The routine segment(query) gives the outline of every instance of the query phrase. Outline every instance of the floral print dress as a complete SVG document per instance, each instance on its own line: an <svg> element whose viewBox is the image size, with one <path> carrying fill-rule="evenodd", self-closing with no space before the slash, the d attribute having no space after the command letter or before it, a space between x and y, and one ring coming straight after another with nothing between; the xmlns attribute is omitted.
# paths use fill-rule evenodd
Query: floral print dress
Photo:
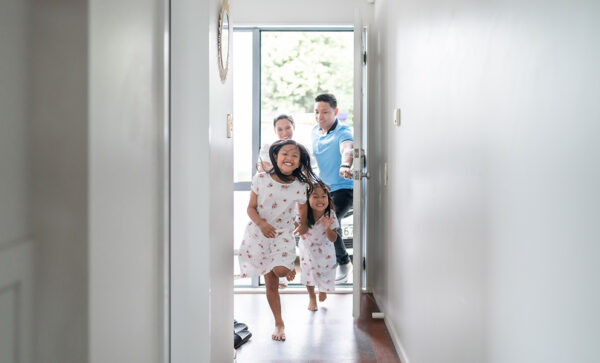
<svg viewBox="0 0 600 363"><path fill-rule="evenodd" d="M239 252L239 260L241 277L253 277L266 274L278 265L290 269L294 268L294 261L296 257L295 248L295 239L293 234L294 226L294 218L297 213L296 203L306 204L306 184L296 180L289 184L280 183L276 181L267 173L258 173L253 177L251 190L257 195L257 208L258 214L276 229L276 238L266 238L260 229L254 222L250 221L246 228Z"/></svg>
<svg viewBox="0 0 600 363"><path fill-rule="evenodd" d="M321 222L320 218L308 231L305 235L301 236L299 244L301 275L301 282L306 285L311 286L317 286L320 292L330 292L335 290L335 283L336 259L334 243L327 239L326 232ZM330 213L334 217L334 221L329 229L339 228L339 223L334 213Z"/></svg>

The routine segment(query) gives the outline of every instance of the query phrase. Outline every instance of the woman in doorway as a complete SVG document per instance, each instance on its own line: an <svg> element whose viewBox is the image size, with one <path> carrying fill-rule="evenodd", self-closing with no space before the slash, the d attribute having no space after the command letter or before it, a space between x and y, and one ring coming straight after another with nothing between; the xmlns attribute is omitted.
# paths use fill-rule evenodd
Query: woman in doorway
<svg viewBox="0 0 600 363"><path fill-rule="evenodd" d="M295 123L291 115L281 114L275 118L273 122L274 127L274 131L276 135L278 140L286 140L293 139L293 135L295 130ZM257 164L257 168L259 172L270 170L272 167L269 156L269 149L271 145L270 143L265 143L261 148L259 152L259 156Z"/></svg>

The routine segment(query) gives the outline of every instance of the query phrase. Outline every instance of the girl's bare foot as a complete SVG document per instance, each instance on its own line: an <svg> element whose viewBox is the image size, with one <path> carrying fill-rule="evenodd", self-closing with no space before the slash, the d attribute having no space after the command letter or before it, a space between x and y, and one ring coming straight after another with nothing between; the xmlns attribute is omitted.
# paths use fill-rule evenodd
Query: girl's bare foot
<svg viewBox="0 0 600 363"><path fill-rule="evenodd" d="M313 311L317 311L318 309L316 298L317 297L313 294L311 295L309 295L309 301L308 310Z"/></svg>
<svg viewBox="0 0 600 363"><path fill-rule="evenodd" d="M293 281L296 275L296 271L294 267L286 276L286 279L289 281Z"/></svg>
<svg viewBox="0 0 600 363"><path fill-rule="evenodd" d="M284 325L282 324L276 324L275 329L272 334L272 339L278 341L285 341L286 339L286 337L284 331Z"/></svg>
<svg viewBox="0 0 600 363"><path fill-rule="evenodd" d="M324 292L319 292L319 301L322 302L326 300L327 296L328 295Z"/></svg>
<svg viewBox="0 0 600 363"><path fill-rule="evenodd" d="M288 283L287 279L286 279L282 277L280 278L279 279L279 283L278 285L279 289L283 289L288 287Z"/></svg>

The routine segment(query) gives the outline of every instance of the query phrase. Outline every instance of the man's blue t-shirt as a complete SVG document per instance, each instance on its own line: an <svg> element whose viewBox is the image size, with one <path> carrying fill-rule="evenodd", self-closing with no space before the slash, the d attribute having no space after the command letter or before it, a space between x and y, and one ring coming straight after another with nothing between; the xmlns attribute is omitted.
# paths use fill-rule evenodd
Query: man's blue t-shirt
<svg viewBox="0 0 600 363"><path fill-rule="evenodd" d="M336 118L333 127L324 136L318 124L313 127L312 134L312 139L313 153L316 159L318 165L320 178L334 191L342 189L353 189L353 180L349 179L345 179L339 176L339 171L341 163L340 144L345 141L353 141L353 137L352 132L348 126L340 124Z"/></svg>

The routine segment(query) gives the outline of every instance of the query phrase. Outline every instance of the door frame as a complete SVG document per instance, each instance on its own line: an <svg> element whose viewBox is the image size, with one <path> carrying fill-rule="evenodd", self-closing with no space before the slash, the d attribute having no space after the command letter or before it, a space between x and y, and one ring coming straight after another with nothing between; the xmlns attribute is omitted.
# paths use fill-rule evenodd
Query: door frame
<svg viewBox="0 0 600 363"><path fill-rule="evenodd" d="M233 32L252 32L253 41L252 54L253 65L252 98L252 103L253 107L252 114L252 161L258 160L258 151L261 145L260 134L261 136L261 70L262 66L261 61L261 38L262 32L354 32L354 26L275 26L242 26L236 27L234 24ZM240 182L234 182L234 191L250 191L251 185L251 181L244 181ZM241 288L256 288L260 287L260 282L259 277L252 277L250 286L238 286ZM234 255L238 255L240 250L234 249ZM257 171L254 168L252 176Z"/></svg>
<svg viewBox="0 0 600 363"><path fill-rule="evenodd" d="M367 28L363 26L360 10L356 7L354 17L354 135L353 166L354 194L353 203L354 216L353 227L353 250L353 318L359 318L361 309L361 298L367 280L366 261L368 221L367 206L367 181L370 176L367 167L368 127L367 108L368 102L367 83Z"/></svg>

